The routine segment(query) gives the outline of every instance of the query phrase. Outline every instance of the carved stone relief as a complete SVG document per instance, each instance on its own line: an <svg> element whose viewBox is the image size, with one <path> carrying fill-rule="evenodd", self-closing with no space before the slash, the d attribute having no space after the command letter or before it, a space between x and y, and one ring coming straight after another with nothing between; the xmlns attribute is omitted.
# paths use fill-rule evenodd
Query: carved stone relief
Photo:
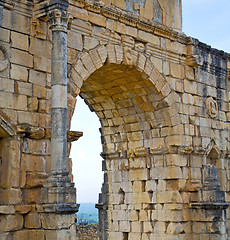
<svg viewBox="0 0 230 240"><path fill-rule="evenodd" d="M208 99L207 97L206 104L206 108L207 112L211 118L215 118L217 116L218 112L218 106L216 101L211 97L209 97Z"/></svg>
<svg viewBox="0 0 230 240"><path fill-rule="evenodd" d="M8 55L5 49L1 46L0 47L0 72L4 71L7 67L8 65L8 60L9 62L8 58Z"/></svg>
<svg viewBox="0 0 230 240"><path fill-rule="evenodd" d="M132 63L132 56L131 49L129 48L125 48L124 55L124 62L122 62L126 65L131 65Z"/></svg>

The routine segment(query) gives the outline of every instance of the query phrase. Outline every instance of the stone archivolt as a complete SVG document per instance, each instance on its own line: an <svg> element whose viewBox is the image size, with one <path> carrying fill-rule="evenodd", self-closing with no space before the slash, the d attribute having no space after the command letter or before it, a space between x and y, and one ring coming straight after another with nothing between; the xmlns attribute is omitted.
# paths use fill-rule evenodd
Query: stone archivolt
<svg viewBox="0 0 230 240"><path fill-rule="evenodd" d="M195 39L185 36L181 31L181 1L135 1L79 1L53 0L49 1L0 1L0 41L2 53L0 53L0 189L0 239L35 239L42 240L77 239L75 225L75 213L78 209L71 170L72 160L68 158L72 142L82 136L81 132L69 130L76 102L76 98L79 94L100 119L103 151L101 155L103 159L104 182L97 206L99 210L99 236L101 240L134 239L206 239L211 238L228 239L229 211L228 207L229 191L229 168L228 164L229 136L229 94L227 84L229 68L228 54L211 48ZM147 6L154 6L154 13L148 11ZM72 29L68 30L68 20L72 20ZM171 12L178 13L172 18ZM158 21L153 20L158 13Z"/></svg>

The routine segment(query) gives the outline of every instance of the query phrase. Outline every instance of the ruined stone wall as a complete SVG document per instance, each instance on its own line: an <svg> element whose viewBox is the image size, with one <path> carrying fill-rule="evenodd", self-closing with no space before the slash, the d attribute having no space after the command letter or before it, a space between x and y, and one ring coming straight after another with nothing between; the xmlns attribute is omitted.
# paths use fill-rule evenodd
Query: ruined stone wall
<svg viewBox="0 0 230 240"><path fill-rule="evenodd" d="M104 182L98 204L100 220L100 239L139 239L212 239L227 239L229 212L227 203L229 199L229 168L228 160L229 138L228 133L229 123L228 54L214 49L186 36L181 31L181 1L162 1L120 1L70 1L69 11L73 16L72 27L68 34L68 102L68 130L75 106L76 98L79 94L100 119L103 150L103 160ZM0 137L0 239L65 239L76 239L76 235L73 215L66 215L65 220L48 214L44 210L44 193L42 189L51 169L50 150L51 115L51 54L52 42L51 31L45 17L40 17L39 6L48 1L41 1L38 5L31 2L9 1L1 1L0 12L0 78ZM71 178L71 159L67 159ZM154 14L149 11L153 5ZM68 155L70 150L70 143L68 143Z"/></svg>

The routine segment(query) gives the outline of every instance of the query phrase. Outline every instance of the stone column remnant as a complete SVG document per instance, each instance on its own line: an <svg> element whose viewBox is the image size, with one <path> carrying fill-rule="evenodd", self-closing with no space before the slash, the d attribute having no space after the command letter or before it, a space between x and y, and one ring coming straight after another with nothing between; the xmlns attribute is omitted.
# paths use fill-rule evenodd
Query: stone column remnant
<svg viewBox="0 0 230 240"><path fill-rule="evenodd" d="M50 27L52 31L52 39L53 43L52 54L51 92L52 95L51 120L51 175L61 175L65 174L67 167L67 32L68 16L66 12L58 9L53 9L55 10L50 11L48 17L50 23Z"/></svg>
<svg viewBox="0 0 230 240"><path fill-rule="evenodd" d="M76 203L76 189L68 176L67 165L67 32L69 21L72 17L67 13L68 7L68 1L56 0L58 1L51 0L48 9L48 19L52 33L52 62L51 85L51 149L51 171L47 180L44 184L42 191L43 203L42 224L47 231L46 234L48 239L53 239L60 240L64 238L67 239L76 239L76 231L75 227L76 213L78 210L78 206Z"/></svg>
<svg viewBox="0 0 230 240"><path fill-rule="evenodd" d="M51 85L51 101L52 105L51 110L51 171L48 179L44 185L43 192L43 198L44 208L46 212L50 212L73 213L77 211L78 207L76 203L76 189L68 176L67 165L67 31L70 20L71 22L72 15L67 13L68 5L65 1L56 1L50 1L48 16L48 20L52 31L52 62ZM64 2L63 6L59 3Z"/></svg>

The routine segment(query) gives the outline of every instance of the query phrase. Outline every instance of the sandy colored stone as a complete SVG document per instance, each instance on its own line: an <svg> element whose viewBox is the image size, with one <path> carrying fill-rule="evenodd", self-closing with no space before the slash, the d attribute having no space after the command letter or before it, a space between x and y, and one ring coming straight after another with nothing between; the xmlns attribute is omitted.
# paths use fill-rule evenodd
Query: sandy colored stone
<svg viewBox="0 0 230 240"><path fill-rule="evenodd" d="M17 189L12 189L13 188L9 189L0 189L1 197L0 201L1 203L2 204L6 204L10 202L12 204L20 204L21 202L21 190Z"/></svg>
<svg viewBox="0 0 230 240"><path fill-rule="evenodd" d="M26 188L42 187L44 183L48 176L46 173L42 172L37 172L33 173L28 173L27 175L26 184Z"/></svg>
<svg viewBox="0 0 230 240"><path fill-rule="evenodd" d="M39 56L47 57L47 58L51 59L51 51L52 45L50 41L47 41L39 39L32 37L30 39L29 53Z"/></svg>
<svg viewBox="0 0 230 240"><path fill-rule="evenodd" d="M28 37L27 35L18 33L16 32L12 32L11 35L12 46L15 48L17 48L23 50L28 51L28 43L29 45Z"/></svg>
<svg viewBox="0 0 230 240"><path fill-rule="evenodd" d="M82 50L83 48L83 44L82 35L78 33L73 32L69 32L68 39L68 47L78 50Z"/></svg>
<svg viewBox="0 0 230 240"><path fill-rule="evenodd" d="M38 85L33 85L33 96L38 98L45 99L47 96L47 91L45 87Z"/></svg>
<svg viewBox="0 0 230 240"><path fill-rule="evenodd" d="M149 42L153 44L160 45L160 41L158 37L157 37L152 34L139 30L138 33L138 39L140 39L140 40L145 42Z"/></svg>
<svg viewBox="0 0 230 240"><path fill-rule="evenodd" d="M33 83L34 84L41 86L45 86L46 84L46 74L42 72L38 71L30 70L29 75L29 82Z"/></svg>
<svg viewBox="0 0 230 240"><path fill-rule="evenodd" d="M0 206L0 214L6 215L7 214L14 214L15 213L15 209L14 206L8 205L4 205L6 206Z"/></svg>
<svg viewBox="0 0 230 240"><path fill-rule="evenodd" d="M178 64L171 63L170 65L171 75L176 78L180 78L180 79L184 78L184 70L183 66L182 66Z"/></svg>
<svg viewBox="0 0 230 240"><path fill-rule="evenodd" d="M85 36L84 39L84 49L89 50L95 48L98 44L99 46L99 41L96 39L91 37Z"/></svg>
<svg viewBox="0 0 230 240"><path fill-rule="evenodd" d="M98 14L97 14L90 12L89 11L88 17L88 21L91 22L96 25L104 27L106 26L106 19L105 17Z"/></svg>
<svg viewBox="0 0 230 240"><path fill-rule="evenodd" d="M0 86L0 90L3 91L10 92L14 92L15 88L14 86L14 82L13 80L3 79L5 78L1 79Z"/></svg>
<svg viewBox="0 0 230 240"><path fill-rule="evenodd" d="M1 102L1 107L4 108L19 110L27 110L27 97L23 95L18 95L10 93L5 92L1 92L0 98ZM7 101L4 100L7 99Z"/></svg>
<svg viewBox="0 0 230 240"><path fill-rule="evenodd" d="M39 230L35 229L37 230L24 230L15 232L13 236L13 240L28 240L32 239L37 240L42 240L46 239L44 237L44 232L43 230Z"/></svg>
<svg viewBox="0 0 230 240"><path fill-rule="evenodd" d="M49 213L41 215L42 226L46 229L54 230L61 229L67 229L73 224L76 217L74 214L70 215L64 214L62 215L48 214Z"/></svg>
<svg viewBox="0 0 230 240"><path fill-rule="evenodd" d="M14 207L16 208L15 209L17 213L22 214L26 214L32 210L32 206L30 205L18 205Z"/></svg>
<svg viewBox="0 0 230 240"><path fill-rule="evenodd" d="M28 67L33 67L33 59L32 55L27 52L16 49L12 49L11 52L11 56L13 56L15 57L12 57L11 62L16 64Z"/></svg>
<svg viewBox="0 0 230 240"><path fill-rule="evenodd" d="M0 31L1 31L1 35L0 39L6 42L9 42L10 38L10 31L7 29L1 28Z"/></svg>
<svg viewBox="0 0 230 240"><path fill-rule="evenodd" d="M37 212L32 212L28 213L25 217L25 227L31 229L29 228L33 229L36 229L41 228L41 224L40 217Z"/></svg>
<svg viewBox="0 0 230 240"><path fill-rule="evenodd" d="M3 1L0 10L2 17L0 60L0 180L0 240L76 240L75 213L50 213L42 203L69 201L75 202L75 190L71 196L68 186L60 189L59 185L69 186L69 182L63 182L59 175L54 183L52 177L46 182L49 172L55 168L53 162L59 155L52 159L50 140L56 133L51 134L51 99L55 81L60 80L58 90L68 88L68 99L64 101L60 97L54 96L53 106L65 108L67 102L67 129L71 127L71 119L75 110L76 97L80 94L91 110L95 112L101 123L101 132L104 181L99 200L100 213L99 234L101 239L118 240L138 240L182 238L187 239L205 238L227 239L229 208L226 213L217 207L206 210L215 194L223 194L223 201L229 202L230 198L228 155L230 137L228 133L230 119L228 101L227 71L229 67L228 55L213 49L181 33L181 0L117 1L113 0L91 1L69 1L69 11L73 16L72 28L67 31L68 44L67 57L64 50L65 33L58 31L52 35L52 21L45 21L46 17L37 19L37 14L44 14L38 8L41 1L31 8L29 4L21 2ZM209 192L204 192L208 185L208 178L204 181L203 167L211 163L217 170L217 177L210 182L220 184L220 191L217 186ZM72 164L77 164L69 158L71 146L68 142L66 167L72 182ZM215 118L211 113L212 106L207 107L206 102L211 96L217 103ZM198 203L204 200L205 196L209 201L206 208L194 208L191 203ZM64 63L55 70L51 69L53 60ZM61 77L57 74L61 68L66 77ZM51 185L47 196L43 188ZM54 42L53 58L50 50ZM79 234L79 240L88 238ZM103 238L104 228L107 235Z"/></svg>
<svg viewBox="0 0 230 240"><path fill-rule="evenodd" d="M51 60L43 56L34 56L34 69L40 71L47 72L51 72Z"/></svg>
<svg viewBox="0 0 230 240"><path fill-rule="evenodd" d="M38 99L35 97L30 97L32 98L28 98L28 109L31 111L37 111L38 107Z"/></svg>
<svg viewBox="0 0 230 240"><path fill-rule="evenodd" d="M6 231L14 231L19 230L23 228L23 216L21 215L15 214L17 215L1 215L0 218L0 228L1 232Z"/></svg>
<svg viewBox="0 0 230 240"><path fill-rule="evenodd" d="M15 92L20 94L28 96L32 96L32 84L23 82L15 82L14 86L15 90Z"/></svg>

